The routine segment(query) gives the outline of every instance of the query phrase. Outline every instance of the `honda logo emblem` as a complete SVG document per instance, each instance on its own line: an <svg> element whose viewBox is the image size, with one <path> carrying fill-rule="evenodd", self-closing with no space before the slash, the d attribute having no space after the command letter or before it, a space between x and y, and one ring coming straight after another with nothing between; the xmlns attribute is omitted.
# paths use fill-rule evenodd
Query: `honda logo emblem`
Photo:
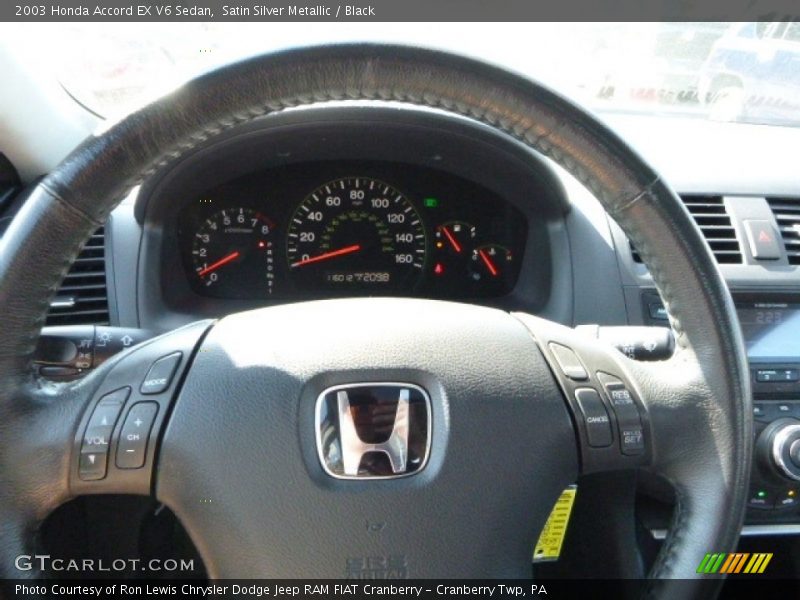
<svg viewBox="0 0 800 600"><path fill-rule="evenodd" d="M318 397L316 409L316 432L318 453L322 466L329 475L342 479L385 479L411 475L424 467L428 457L431 427L431 409L429 396L425 390L413 384L393 383L362 383L337 386L326 390Z"/></svg>

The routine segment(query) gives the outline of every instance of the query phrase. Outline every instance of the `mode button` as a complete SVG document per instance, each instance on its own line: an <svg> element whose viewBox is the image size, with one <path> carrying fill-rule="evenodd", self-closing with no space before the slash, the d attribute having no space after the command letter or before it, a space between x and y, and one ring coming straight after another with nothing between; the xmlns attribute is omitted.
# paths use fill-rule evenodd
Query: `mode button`
<svg viewBox="0 0 800 600"><path fill-rule="evenodd" d="M159 359L153 363L148 372L140 388L141 394L157 394L162 392L169 387L178 365L182 357L182 352L177 352Z"/></svg>

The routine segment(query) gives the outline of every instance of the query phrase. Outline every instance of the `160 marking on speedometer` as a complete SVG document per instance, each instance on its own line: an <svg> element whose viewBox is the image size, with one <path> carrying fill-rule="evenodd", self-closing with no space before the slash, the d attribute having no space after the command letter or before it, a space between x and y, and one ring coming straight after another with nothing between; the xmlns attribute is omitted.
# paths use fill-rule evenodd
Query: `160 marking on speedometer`
<svg viewBox="0 0 800 600"><path fill-rule="evenodd" d="M371 289L406 289L419 281L425 263L427 247L424 227L419 214L409 199L395 188L381 181L366 177L349 177L335 180L322 185L305 197L292 216L287 236L287 258L296 284L302 287L311 287Z"/></svg>

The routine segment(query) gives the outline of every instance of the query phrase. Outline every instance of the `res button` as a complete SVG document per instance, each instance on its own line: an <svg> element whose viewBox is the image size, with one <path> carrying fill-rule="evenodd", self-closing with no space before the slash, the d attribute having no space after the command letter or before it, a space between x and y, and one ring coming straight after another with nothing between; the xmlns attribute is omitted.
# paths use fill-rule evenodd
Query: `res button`
<svg viewBox="0 0 800 600"><path fill-rule="evenodd" d="M178 365L182 357L182 352L177 352L161 358L153 363L140 387L140 392L147 395L160 393L166 390L170 385Z"/></svg>

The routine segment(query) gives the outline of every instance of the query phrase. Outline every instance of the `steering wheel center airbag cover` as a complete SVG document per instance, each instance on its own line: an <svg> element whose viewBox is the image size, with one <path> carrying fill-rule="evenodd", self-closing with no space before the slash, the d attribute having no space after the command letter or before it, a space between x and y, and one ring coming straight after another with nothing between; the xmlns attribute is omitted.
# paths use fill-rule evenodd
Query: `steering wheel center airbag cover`
<svg viewBox="0 0 800 600"><path fill-rule="evenodd" d="M557 496L577 475L577 456L569 414L536 343L516 318L497 310L444 302L392 299L356 299L297 304L239 314L222 320L208 335L185 382L163 440L156 495L175 510L199 546L212 576L353 577L360 560L395 561L406 576L528 576L532 546ZM315 410L319 396L332 387L368 383L403 382L419 386L429 394L431 403L430 452L425 468L407 478L344 480L330 477L319 460L315 428Z"/></svg>

